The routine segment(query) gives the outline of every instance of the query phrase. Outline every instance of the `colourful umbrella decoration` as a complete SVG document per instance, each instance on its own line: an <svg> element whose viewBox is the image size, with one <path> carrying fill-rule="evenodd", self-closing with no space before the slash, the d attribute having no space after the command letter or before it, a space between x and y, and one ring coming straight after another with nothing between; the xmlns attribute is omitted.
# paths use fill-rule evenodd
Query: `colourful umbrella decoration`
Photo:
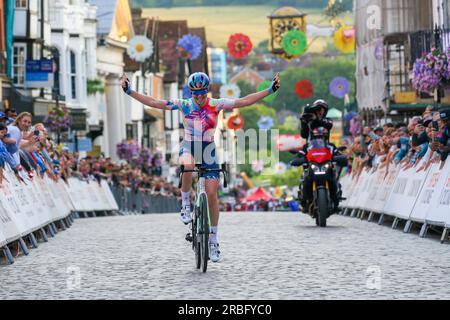
<svg viewBox="0 0 450 320"><path fill-rule="evenodd" d="M237 99L240 97L241 91L239 87L235 84L230 84L226 85L223 85L220 89L220 97L222 98Z"/></svg>
<svg viewBox="0 0 450 320"><path fill-rule="evenodd" d="M192 95L190 89L188 85L184 85L183 88L183 99L188 99L192 97Z"/></svg>
<svg viewBox="0 0 450 320"><path fill-rule="evenodd" d="M281 198L283 195L283 190L282 188L278 186L275 190L274 195L274 197L279 198Z"/></svg>
<svg viewBox="0 0 450 320"><path fill-rule="evenodd" d="M345 95L350 93L350 84L348 80L346 78L342 77L336 77L330 84L330 92L333 96L341 99L345 97Z"/></svg>
<svg viewBox="0 0 450 320"><path fill-rule="evenodd" d="M239 130L243 128L245 123L245 121L243 117L239 115L235 115L231 117L230 118L227 124L229 129L234 130Z"/></svg>
<svg viewBox="0 0 450 320"><path fill-rule="evenodd" d="M127 51L128 55L134 60L138 62L143 62L153 54L153 41L144 36L135 36L130 40L128 44L129 44Z"/></svg>
<svg viewBox="0 0 450 320"><path fill-rule="evenodd" d="M264 162L261 160L255 160L254 162L253 160L252 166L252 170L255 172L259 173L263 171L264 167Z"/></svg>
<svg viewBox="0 0 450 320"><path fill-rule="evenodd" d="M343 53L353 53L355 50L356 41L355 38L355 31L354 27L350 26L343 26L337 30L334 35L334 42L337 49Z"/></svg>
<svg viewBox="0 0 450 320"><path fill-rule="evenodd" d="M284 174L286 172L287 168L286 164L282 162L280 162L275 165L274 170L275 174L280 175Z"/></svg>
<svg viewBox="0 0 450 320"><path fill-rule="evenodd" d="M307 48L307 38L305 34L301 31L297 30L291 30L284 35L282 41L282 47L286 54L290 55L295 57L304 54Z"/></svg>
<svg viewBox="0 0 450 320"><path fill-rule="evenodd" d="M270 130L273 126L273 120L271 117L265 116L267 117L261 117L258 122L258 126L260 130Z"/></svg>
<svg viewBox="0 0 450 320"><path fill-rule="evenodd" d="M229 40L227 44L229 50L229 54L233 57L239 59L241 59L247 56L251 51L253 47L253 45L249 37L241 33L238 33L231 36L230 36Z"/></svg>
<svg viewBox="0 0 450 320"><path fill-rule="evenodd" d="M195 35L189 34L184 36L180 39L179 40L177 44L177 48L182 58L186 59L194 60L200 57L200 56L202 52L203 46L201 38Z"/></svg>
<svg viewBox="0 0 450 320"><path fill-rule="evenodd" d="M257 90L258 92L261 91L268 89L272 84L272 81L266 80L265 80L258 86ZM278 95L279 91L277 91L277 92L270 95L263 99L263 101L267 102L271 102L275 100L275 99Z"/></svg>
<svg viewBox="0 0 450 320"><path fill-rule="evenodd" d="M302 80L296 83L296 93L300 98L304 99L308 99L312 97L314 93L314 88L311 82L307 80Z"/></svg>

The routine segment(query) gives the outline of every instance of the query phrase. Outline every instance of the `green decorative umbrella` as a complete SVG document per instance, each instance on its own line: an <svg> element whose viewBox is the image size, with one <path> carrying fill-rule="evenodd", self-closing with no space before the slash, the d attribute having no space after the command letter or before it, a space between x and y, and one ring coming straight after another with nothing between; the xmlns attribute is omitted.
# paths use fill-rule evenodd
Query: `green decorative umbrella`
<svg viewBox="0 0 450 320"><path fill-rule="evenodd" d="M342 112L335 108L331 108L333 109L330 109L327 115L328 118L333 119L341 119L342 117Z"/></svg>
<svg viewBox="0 0 450 320"><path fill-rule="evenodd" d="M269 88L272 85L272 81L266 80L265 80L258 86L257 91L262 91ZM278 95L279 91L277 91L277 92L270 95L263 99L264 102L271 102L275 100L275 99Z"/></svg>
<svg viewBox="0 0 450 320"><path fill-rule="evenodd" d="M307 49L307 38L305 34L301 31L297 30L291 30L284 35L282 41L282 47L283 49L288 55L296 57L301 55L305 53Z"/></svg>

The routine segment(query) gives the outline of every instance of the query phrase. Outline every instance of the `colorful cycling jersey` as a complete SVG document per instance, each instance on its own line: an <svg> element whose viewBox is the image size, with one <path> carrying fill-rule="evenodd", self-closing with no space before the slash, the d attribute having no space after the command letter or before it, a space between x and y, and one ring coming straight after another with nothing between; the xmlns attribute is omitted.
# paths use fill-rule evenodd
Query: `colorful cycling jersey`
<svg viewBox="0 0 450 320"><path fill-rule="evenodd" d="M213 142L214 140L215 130L217 126L217 118L220 111L233 109L235 105L235 100L229 99L216 99L208 98L205 105L203 107L199 107L192 98L190 99L180 99L167 101L168 106L172 107L172 110L180 110L183 114L183 122L185 133L185 141L196 141Z"/></svg>

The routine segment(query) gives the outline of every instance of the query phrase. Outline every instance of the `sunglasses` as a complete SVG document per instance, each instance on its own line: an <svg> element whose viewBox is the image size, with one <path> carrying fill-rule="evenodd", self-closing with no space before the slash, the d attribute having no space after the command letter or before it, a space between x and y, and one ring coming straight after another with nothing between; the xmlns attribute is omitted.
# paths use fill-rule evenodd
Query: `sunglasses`
<svg viewBox="0 0 450 320"><path fill-rule="evenodd" d="M200 96L206 95L208 92L208 90L200 90L198 91L191 91L192 95L197 96L197 97Z"/></svg>

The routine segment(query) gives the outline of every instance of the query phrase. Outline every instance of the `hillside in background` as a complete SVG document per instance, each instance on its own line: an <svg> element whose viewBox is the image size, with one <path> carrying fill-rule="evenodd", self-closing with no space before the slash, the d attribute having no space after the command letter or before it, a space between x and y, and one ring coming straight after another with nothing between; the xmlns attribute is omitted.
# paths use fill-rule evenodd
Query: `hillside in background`
<svg viewBox="0 0 450 320"><path fill-rule="evenodd" d="M176 7L205 6L247 5L261 5L284 6L292 6L300 8L325 8L328 3L328 0L131 0L132 5L136 7L148 8L155 7L161 7L165 8ZM347 10L352 10L352 6L353 0L343 0L344 3Z"/></svg>
<svg viewBox="0 0 450 320"><path fill-rule="evenodd" d="M162 20L188 20L189 27L206 27L207 37L208 41L217 47L225 47L229 37L232 33L244 32L249 36L256 47L261 42L270 39L269 28L269 20L267 17L278 7L274 6L266 6L256 5L254 6L219 6L172 8L148 8L144 10L143 15L151 17L158 17ZM331 25L327 18L323 16L322 10L314 9L306 9L298 8L303 12L308 14L307 20L308 24L312 24L324 26ZM311 45L309 52L323 52L332 41L331 38L325 38L321 37ZM344 18L348 23L353 24L353 16L349 12Z"/></svg>

